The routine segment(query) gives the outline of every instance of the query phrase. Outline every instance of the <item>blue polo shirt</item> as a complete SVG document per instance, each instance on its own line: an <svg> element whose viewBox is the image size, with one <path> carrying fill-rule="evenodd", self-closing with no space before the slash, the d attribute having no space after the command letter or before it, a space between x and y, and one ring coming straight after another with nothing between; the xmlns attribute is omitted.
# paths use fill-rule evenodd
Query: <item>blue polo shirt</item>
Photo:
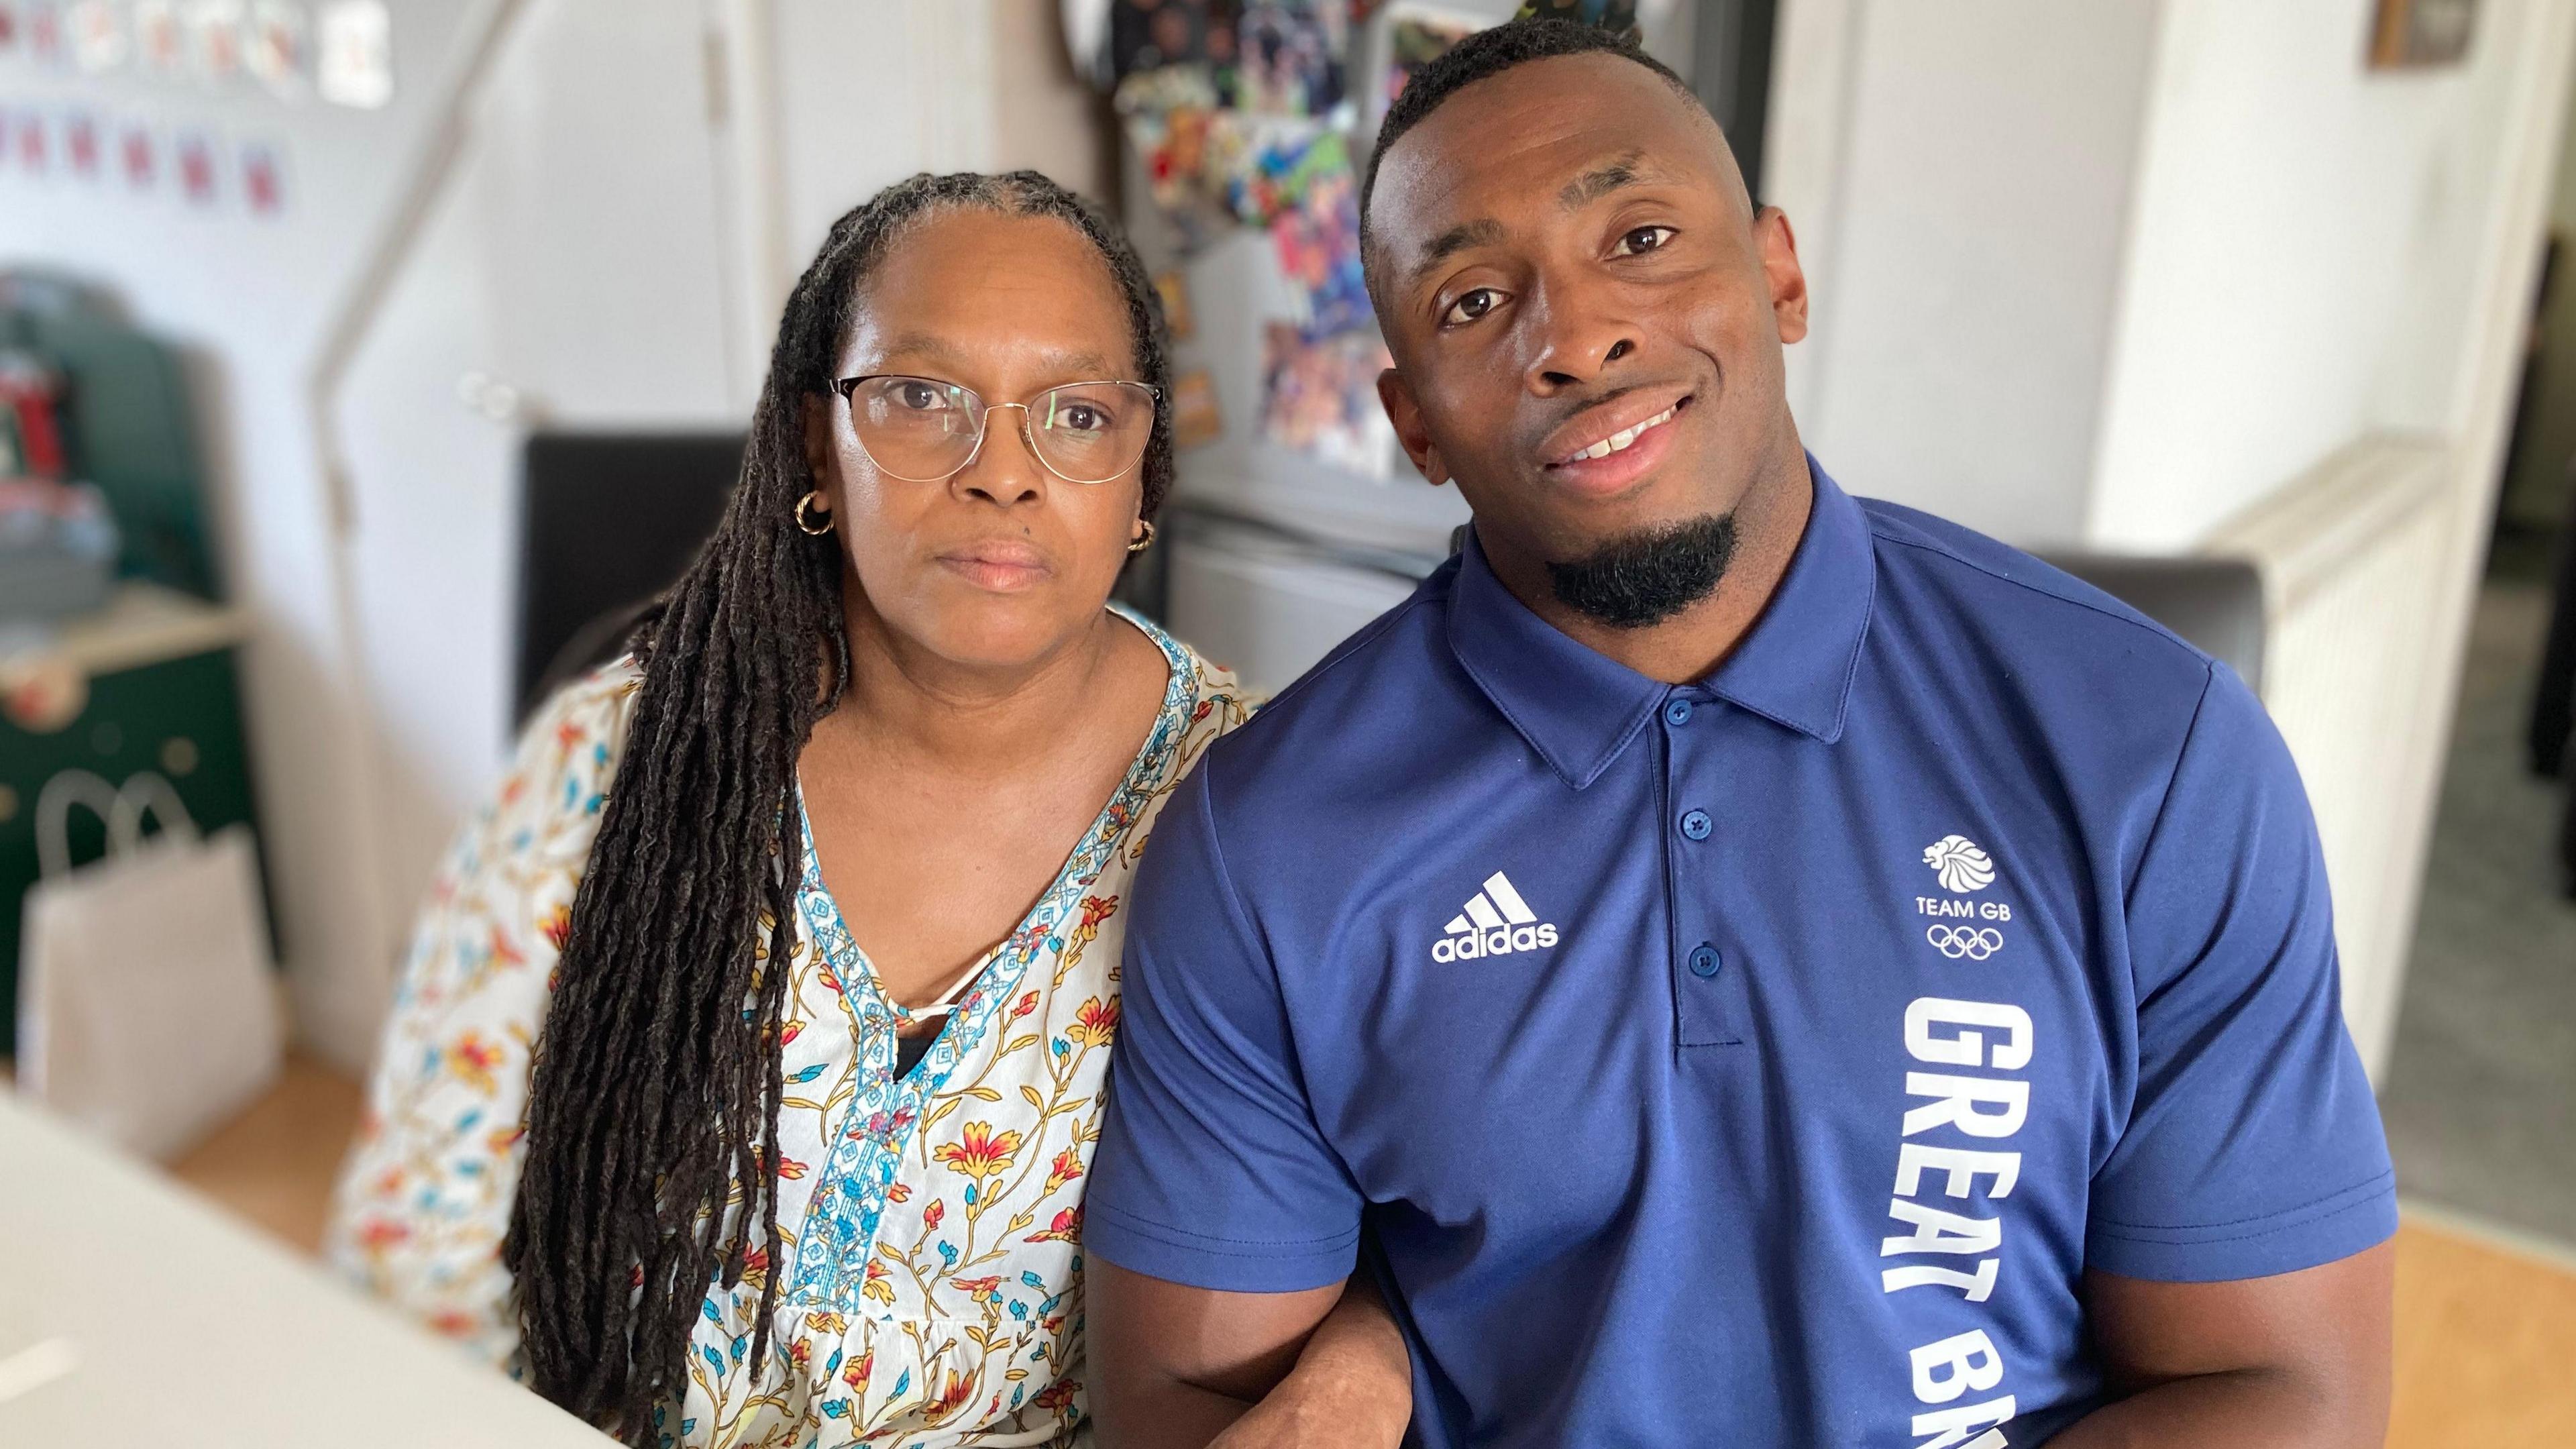
<svg viewBox="0 0 2576 1449"><path fill-rule="evenodd" d="M2234 674L2127 607L2015 551L1929 516L1845 495L1813 462L1814 514L1778 594L1738 650L1701 683L1670 688L1553 630L1502 587L1473 545L1205 757L1162 814L1136 888L1110 1110L1087 1201L1086 1249L1131 1271L1214 1289L1279 1292L1336 1283L1352 1271L1365 1229L1415 1358L1415 1438L1427 1445L2037 1446L2103 1399L2078 1295L2085 1270L2182 1282L2266 1276L2342 1259L2394 1233L2393 1180L2373 1099L2341 1020L2326 876L2298 774L2259 704Z"/></svg>

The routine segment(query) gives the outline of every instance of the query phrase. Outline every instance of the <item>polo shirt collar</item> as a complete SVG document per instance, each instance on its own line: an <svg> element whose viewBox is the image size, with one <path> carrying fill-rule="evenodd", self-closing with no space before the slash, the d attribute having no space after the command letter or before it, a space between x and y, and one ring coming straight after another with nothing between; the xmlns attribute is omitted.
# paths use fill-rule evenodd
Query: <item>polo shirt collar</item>
<svg viewBox="0 0 2576 1449"><path fill-rule="evenodd" d="M1842 491L1809 453L1807 461L1814 488L1812 513L1790 568L1754 628L1705 683L1711 693L1771 721L1829 744L1839 739L1843 731L1854 677L1874 607L1875 559L1870 522L1856 501Z"/></svg>
<svg viewBox="0 0 2576 1449"><path fill-rule="evenodd" d="M1448 609L1448 636L1454 655L1492 704L1569 785L1585 789L1628 746L1672 689L1577 642L1537 616L1495 577L1470 528ZM1785 577L1746 639L1698 688L1773 723L1830 744L1842 735L1856 665L1874 604L1875 566L1868 522L1860 507L1808 456L1814 492L1810 519Z"/></svg>

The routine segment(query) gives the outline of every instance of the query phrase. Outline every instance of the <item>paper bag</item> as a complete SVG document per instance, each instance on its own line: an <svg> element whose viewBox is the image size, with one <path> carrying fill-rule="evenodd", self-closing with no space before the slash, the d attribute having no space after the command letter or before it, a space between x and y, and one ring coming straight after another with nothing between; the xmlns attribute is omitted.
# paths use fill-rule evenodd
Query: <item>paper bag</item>
<svg viewBox="0 0 2576 1449"><path fill-rule="evenodd" d="M137 774L120 791L87 772L67 771L49 781L39 796L35 821L43 877L28 892L23 920L18 1049L20 1088L62 1116L138 1154L169 1161L234 1116L275 1081L285 1035L249 829L238 824L201 839L169 783L156 774ZM69 810L77 803L99 812L109 822L109 856L76 869L70 863L66 835ZM162 832L142 838L145 812L160 816Z"/></svg>

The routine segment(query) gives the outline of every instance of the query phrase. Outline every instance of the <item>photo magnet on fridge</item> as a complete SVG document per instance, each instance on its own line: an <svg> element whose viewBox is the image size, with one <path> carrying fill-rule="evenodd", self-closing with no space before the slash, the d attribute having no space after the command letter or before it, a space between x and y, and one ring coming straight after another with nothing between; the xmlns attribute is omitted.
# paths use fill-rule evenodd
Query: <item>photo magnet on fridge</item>
<svg viewBox="0 0 2576 1449"><path fill-rule="evenodd" d="M1246 113L1321 117L1343 99L1343 60L1347 35L1347 13L1337 0L1259 0L1244 7L1236 34L1235 104Z"/></svg>
<svg viewBox="0 0 2576 1449"><path fill-rule="evenodd" d="M1337 178L1356 186L1348 146L1341 131L1309 119L1273 118L1249 122L1248 144L1228 162L1225 185L1228 203L1237 219L1248 225L1268 226L1297 205L1311 187L1330 184Z"/></svg>
<svg viewBox="0 0 2576 1449"><path fill-rule="evenodd" d="M1162 305L1169 339L1176 342L1188 340L1195 334L1195 326L1186 274L1177 268L1155 274L1153 284Z"/></svg>
<svg viewBox="0 0 2576 1449"><path fill-rule="evenodd" d="M1217 441L1222 436L1223 428L1216 390L1209 374L1202 369L1181 374L1174 382L1173 415L1174 443L1178 449L1189 449Z"/></svg>
<svg viewBox="0 0 2576 1449"><path fill-rule="evenodd" d="M1356 187L1350 174L1344 170L1305 187L1294 204L1272 221L1270 230L1280 270L1298 286L1305 304L1304 330L1311 336L1323 336L1369 326L1373 315L1360 256Z"/></svg>
<svg viewBox="0 0 2576 1449"><path fill-rule="evenodd" d="M1390 477L1397 443L1376 391L1377 376L1392 363L1385 346L1372 331L1354 331L1311 340L1290 323L1274 321L1265 325L1265 407L1262 435L1272 443L1306 453L1356 475L1382 481Z"/></svg>
<svg viewBox="0 0 2576 1449"><path fill-rule="evenodd" d="M1163 67L1189 65L1210 67L1213 71L1230 71L1236 62L1237 0L1113 0L1108 18L1111 69L1117 79Z"/></svg>
<svg viewBox="0 0 2576 1449"><path fill-rule="evenodd" d="M1388 8L1385 69L1370 99L1369 119L1372 125L1381 119L1413 75L1467 37L1492 23L1488 18L1446 7L1401 0Z"/></svg>
<svg viewBox="0 0 2576 1449"><path fill-rule="evenodd" d="M1530 0L1522 5L1515 18L1562 18L1610 30L1632 41L1640 40L1642 32L1638 20L1636 0Z"/></svg>
<svg viewBox="0 0 2576 1449"><path fill-rule="evenodd" d="M1230 149L1226 131L1233 117L1218 107L1214 86L1204 66L1171 66L1133 74L1119 85L1114 102L1128 139L1145 170L1153 200L1179 233L1183 252L1196 252L1220 231L1226 222L1219 205L1216 158Z"/></svg>

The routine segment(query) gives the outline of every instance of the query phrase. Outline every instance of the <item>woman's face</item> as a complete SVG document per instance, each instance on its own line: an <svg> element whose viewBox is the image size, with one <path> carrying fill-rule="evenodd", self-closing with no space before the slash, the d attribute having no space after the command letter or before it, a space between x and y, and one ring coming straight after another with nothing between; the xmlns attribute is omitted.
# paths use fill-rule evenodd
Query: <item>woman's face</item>
<svg viewBox="0 0 2576 1449"><path fill-rule="evenodd" d="M963 386L992 408L974 461L942 481L906 481L875 466L853 426L852 403L835 396L807 404L807 454L826 495L856 588L897 639L958 664L1012 669L1042 660L1095 624L1138 530L1141 462L1097 484L1068 482L1031 455L1017 407L1053 387L1106 380L1139 380L1126 303L1104 259L1066 222L968 209L924 219L898 238L862 287L836 376L905 375ZM892 409L938 404L930 389L903 387L877 404ZM1092 414L1076 412L1073 425L1096 426ZM871 386L863 383L856 406L867 407Z"/></svg>

